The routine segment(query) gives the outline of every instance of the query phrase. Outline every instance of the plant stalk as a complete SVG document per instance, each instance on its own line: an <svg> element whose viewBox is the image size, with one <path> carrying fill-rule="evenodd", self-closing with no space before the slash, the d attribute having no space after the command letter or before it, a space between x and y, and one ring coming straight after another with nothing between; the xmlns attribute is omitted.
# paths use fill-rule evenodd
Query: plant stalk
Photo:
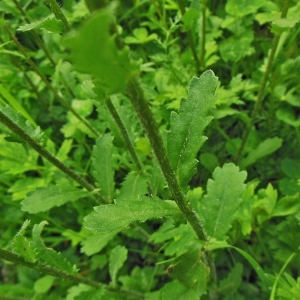
<svg viewBox="0 0 300 300"><path fill-rule="evenodd" d="M201 68L204 69L205 67L205 52L206 34L206 0L203 0L202 3L202 29L201 46L201 55L200 60Z"/></svg>
<svg viewBox="0 0 300 300"><path fill-rule="evenodd" d="M46 149L42 146L29 135L21 128L9 118L2 112L0 110L0 122L3 124L19 137L42 156L68 176L77 182L83 187L89 191L95 191L95 187L89 183L83 178L78 175L72 170L59 160ZM94 193L95 197L102 202L105 202L103 198L97 193Z"/></svg>
<svg viewBox="0 0 300 300"><path fill-rule="evenodd" d="M251 114L251 120L247 127L245 132L240 146L237 153L235 161L237 164L240 162L244 148L248 139L251 129L254 123L255 118L261 106L264 96L266 86L270 73L271 73L273 64L275 60L275 55L279 42L281 34L279 34L274 37L272 44L269 58L267 64L266 70L264 74L262 79L257 97L253 110ZM285 18L287 14L288 9L290 0L285 0L283 7L283 9L281 14L281 18Z"/></svg>
<svg viewBox="0 0 300 300"><path fill-rule="evenodd" d="M200 62L198 57L196 48L194 40L192 34L191 30L187 31L187 36L189 45L192 52L193 58L194 58L197 75L201 74L200 73ZM186 12L185 7L183 0L178 0L178 4L182 15L183 17L185 13Z"/></svg>
<svg viewBox="0 0 300 300"><path fill-rule="evenodd" d="M25 261L25 259L15 254L1 248L0 249L0 258L15 264L30 268L42 273L67 280L77 283L82 283L95 288L99 288L105 285L104 284L97 282L79 275L70 274L64 271L53 268L40 262L38 263L33 263ZM132 291L122 290L118 290L114 288L105 286L107 290L113 292L119 292L126 295L139 299L144 299L144 295L140 293Z"/></svg>
<svg viewBox="0 0 300 300"><path fill-rule="evenodd" d="M138 171L142 171L142 166L140 161L134 148L130 139L127 131L119 115L112 102L110 98L105 99L105 103L111 115L115 121L122 136L125 142L125 144L129 152Z"/></svg>
<svg viewBox="0 0 300 300"><path fill-rule="evenodd" d="M12 33L7 25L4 22L4 28L7 32L12 40L13 40L17 47L21 52L24 56L29 65L30 65L41 78L44 82L49 90L51 90L57 99L79 120L86 126L90 129L93 134L97 137L99 136L98 132L84 119L80 116L64 98L62 98L47 79L43 73L41 72L37 66L31 59L26 52L23 47L18 41Z"/></svg>

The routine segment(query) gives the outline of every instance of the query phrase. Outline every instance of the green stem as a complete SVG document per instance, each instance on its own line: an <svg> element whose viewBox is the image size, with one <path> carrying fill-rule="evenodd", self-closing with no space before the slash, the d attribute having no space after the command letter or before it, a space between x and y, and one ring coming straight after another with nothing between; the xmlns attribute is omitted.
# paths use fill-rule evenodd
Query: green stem
<svg viewBox="0 0 300 300"><path fill-rule="evenodd" d="M201 54L200 61L202 69L206 68L205 67L205 52L206 34L206 0L203 0L202 3L202 30L201 47Z"/></svg>
<svg viewBox="0 0 300 300"><path fill-rule="evenodd" d="M145 97L139 81L137 77L133 75L128 81L127 88L128 93L133 106L145 130L153 150L158 161L169 188L174 199L182 212L186 217L194 229L199 239L206 241L207 239L201 224L198 218L192 209L188 204L179 186L174 172L172 168L161 136L156 121Z"/></svg>
<svg viewBox="0 0 300 300"><path fill-rule="evenodd" d="M67 280L77 283L82 283L95 288L99 288L106 285L92 280L79 275L70 274L61 270L55 269L42 263L33 263L25 261L25 259L15 254L0 248L0 258L7 261L11 262L15 264L30 268L42 273ZM118 291L117 289L110 287L106 287L107 290L113 292L119 292L125 295L131 296L138 299L143 299L144 295L137 292L122 290Z"/></svg>
<svg viewBox="0 0 300 300"><path fill-rule="evenodd" d="M142 166L135 150L130 139L127 131L119 115L112 102L110 98L105 99L105 103L110 113L115 121L122 136L125 142L127 148L129 152L138 171L142 171Z"/></svg>
<svg viewBox="0 0 300 300"><path fill-rule="evenodd" d="M37 66L31 59L26 52L23 47L18 41L12 33L7 25L4 22L4 28L7 32L12 40L13 40L17 47L21 52L24 56L29 65L30 65L41 78L44 82L49 90L51 90L57 99L79 120L86 126L91 130L96 137L99 136L98 132L84 119L79 115L65 99L63 99L53 87L42 72L41 72Z"/></svg>
<svg viewBox="0 0 300 300"><path fill-rule="evenodd" d="M70 25L65 16L60 7L56 1L57 0L48 0L47 3L48 3L51 10L55 16L58 20L62 21L62 22L64 26L66 31L71 31L72 29L71 25Z"/></svg>
<svg viewBox="0 0 300 300"><path fill-rule="evenodd" d="M200 72L200 62L198 57L197 52L194 41L191 30L187 31L187 36L189 45L192 52L192 53L195 63L196 71L198 75ZM179 7L182 15L183 17L185 13L186 12L185 7L183 0L178 0Z"/></svg>
<svg viewBox="0 0 300 300"><path fill-rule="evenodd" d="M89 191L94 191L95 187L89 183L83 178L79 176L72 170L54 156L45 148L42 146L29 135L21 128L9 118L4 114L0 110L0 122L3 124L19 137L32 148L36 151L42 156L68 176L77 182L83 187ZM95 193L95 197L102 202L105 202L103 198L98 194Z"/></svg>
<svg viewBox="0 0 300 300"><path fill-rule="evenodd" d="M55 67L57 65L53 59L50 53L46 47L43 41L39 35L35 30L36 29L33 29L29 32L31 32L33 36L35 41L39 47L43 50L46 56L49 60L52 66ZM14 3L17 8L23 16L25 20L27 23L31 23L31 22L26 12L17 0L13 0ZM77 98L76 97L73 91L68 84L62 74L61 79L62 77L62 82L65 87L73 98Z"/></svg>
<svg viewBox="0 0 300 300"><path fill-rule="evenodd" d="M269 58L267 64L266 70L263 76L260 86L255 105L253 110L251 114L251 120L247 127L245 132L240 146L237 153L236 160L235 158L236 163L239 163L240 159L241 159L242 153L247 141L256 116L261 106L267 82L272 69L273 64L275 60L275 55L278 45L280 37L281 34L278 34L273 40L272 44ZM283 7L282 13L281 14L281 18L285 18L287 14L288 9L290 0L285 0Z"/></svg>

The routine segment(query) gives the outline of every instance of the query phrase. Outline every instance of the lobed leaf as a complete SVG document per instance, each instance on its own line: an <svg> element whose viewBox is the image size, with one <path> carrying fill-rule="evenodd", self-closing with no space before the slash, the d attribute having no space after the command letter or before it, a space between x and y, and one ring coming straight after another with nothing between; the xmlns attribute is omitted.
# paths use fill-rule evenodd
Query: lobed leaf
<svg viewBox="0 0 300 300"><path fill-rule="evenodd" d="M85 217L84 222L85 227L90 230L95 230L101 233L106 233L127 227L130 224L137 221L143 222L149 219L160 218L167 216L171 216L175 219L181 221L183 216L174 201L166 200L164 201L157 198L153 199L145 197L139 200L121 200L116 201L116 204L111 204L94 207L95 211Z"/></svg>
<svg viewBox="0 0 300 300"><path fill-rule="evenodd" d="M37 256L42 262L48 265L53 268L64 271L68 273L75 274L77 273L75 266L71 267L73 266L59 253L50 248L47 248L44 243L41 237L41 235L43 228L46 224L49 224L45 221L43 221L38 225L34 225L32 233L33 242Z"/></svg>
<svg viewBox="0 0 300 300"><path fill-rule="evenodd" d="M223 168L217 167L213 173L213 179L208 179L207 190L207 195L202 198L201 205L200 218L203 222L203 226L209 238L214 238L220 241L225 240L227 231L230 229L232 220L234 219L234 214L242 201L240 197L245 188L244 182L246 178L247 174L245 171L239 172L239 168L233 164L229 163L224 165Z"/></svg>
<svg viewBox="0 0 300 300"><path fill-rule="evenodd" d="M93 169L93 173L98 183L97 185L100 189L101 194L108 203L112 203L114 196L114 174L112 164L112 147L113 137L109 134L105 134L105 135L97 139L96 144L93 148L93 156L92 161Z"/></svg>
<svg viewBox="0 0 300 300"><path fill-rule="evenodd" d="M189 181L195 172L197 161L195 158L201 146L207 138L203 134L204 129L208 125L212 118L209 114L209 111L214 104L216 99L214 94L217 84L217 78L211 70L210 70L203 73L199 78L193 77L190 83L188 96L187 100L183 98L181 105L179 115L172 111L170 121L171 125L171 129L167 136L167 143L168 153L172 167L176 174L179 184L183 190L185 189Z"/></svg>
<svg viewBox="0 0 300 300"><path fill-rule="evenodd" d="M60 206L66 203L71 201L75 201L81 198L85 197L91 193L84 190L80 190L71 185L51 185L45 188L37 188L34 192L30 193L26 199L21 202L22 210L31 213L37 213L41 212L46 211L56 206Z"/></svg>

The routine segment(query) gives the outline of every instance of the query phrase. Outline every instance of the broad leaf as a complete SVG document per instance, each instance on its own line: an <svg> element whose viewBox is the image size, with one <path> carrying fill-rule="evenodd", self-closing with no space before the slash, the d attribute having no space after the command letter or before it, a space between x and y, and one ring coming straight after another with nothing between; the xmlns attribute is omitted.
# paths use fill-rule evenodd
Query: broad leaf
<svg viewBox="0 0 300 300"><path fill-rule="evenodd" d="M176 112L171 112L171 129L167 137L167 144L168 152L171 164L175 172L181 188L185 189L189 181L195 172L197 163L196 156L201 146L207 138L203 134L204 129L208 125L212 118L209 114L209 111L214 104L216 99L214 94L217 84L217 78L212 71L206 71L199 78L193 77L190 83L188 98L182 100L179 116Z"/></svg>
<svg viewBox="0 0 300 300"><path fill-rule="evenodd" d="M114 196L114 174L112 164L112 148L113 138L110 134L106 134L98 139L97 138L96 144L93 148L93 156L92 160L93 164L93 173L97 181L97 185L100 189L100 192L103 197L108 203L112 203Z"/></svg>
<svg viewBox="0 0 300 300"><path fill-rule="evenodd" d="M126 79L133 68L128 57L126 49L121 52L117 50L114 40L110 37L109 33L110 25L113 19L113 13L111 7L106 9L102 9L91 17L78 32L74 33L65 39L65 44L72 49L72 56L76 67L79 71L91 74L101 82L106 88L108 94L124 91L126 84Z"/></svg>
<svg viewBox="0 0 300 300"><path fill-rule="evenodd" d="M20 230L14 238L12 245L13 246L13 250L21 255L26 261L34 263L35 261L36 254L34 250L27 239L24 237L25 231L30 222L29 220L26 220L23 224Z"/></svg>
<svg viewBox="0 0 300 300"><path fill-rule="evenodd" d="M73 266L59 253L50 248L47 248L44 243L41 237L41 235L43 228L46 224L49 224L45 221L43 221L38 225L34 225L32 233L33 242L37 256L42 262L51 267L69 273L75 274L77 273L76 268L75 266L71 267Z"/></svg>
<svg viewBox="0 0 300 300"><path fill-rule="evenodd" d="M273 138L271 138L267 139L259 144L256 149L252 150L248 156L241 161L240 166L243 170L244 169L248 166L254 163L259 159L270 154L274 152L279 148L281 147L283 139L276 137Z"/></svg>
<svg viewBox="0 0 300 300"><path fill-rule="evenodd" d="M26 199L21 202L22 210L31 213L37 213L41 212L46 211L56 206L60 206L66 203L71 201L75 201L81 198L88 196L90 192L78 189L73 186L69 185L51 185L45 188L37 188L34 192L30 193Z"/></svg>
<svg viewBox="0 0 300 300"><path fill-rule="evenodd" d="M226 232L230 229L232 221L234 217L234 213L239 206L242 200L240 197L245 188L245 184L243 184L246 178L247 174L245 171L239 172L239 168L234 165L233 163L223 165L223 168L217 167L213 173L213 180L209 178L207 185L207 195L202 198L201 203L200 217L203 223L203 226L209 238L214 238L221 241L226 239Z"/></svg>
<svg viewBox="0 0 300 300"><path fill-rule="evenodd" d="M106 233L127 227L130 224L137 221L143 222L149 219L160 218L167 216L171 216L178 221L182 220L183 215L182 215L175 202L166 200L164 201L157 198L153 199L145 197L139 200L128 200L116 201L116 204L111 204L94 207L95 211L84 218L85 227L90 230L96 230L100 233Z"/></svg>
<svg viewBox="0 0 300 300"><path fill-rule="evenodd" d="M123 246L118 246L111 250L109 258L109 271L112 283L115 287L116 283L116 279L117 273L119 270L123 265L127 258L128 250Z"/></svg>

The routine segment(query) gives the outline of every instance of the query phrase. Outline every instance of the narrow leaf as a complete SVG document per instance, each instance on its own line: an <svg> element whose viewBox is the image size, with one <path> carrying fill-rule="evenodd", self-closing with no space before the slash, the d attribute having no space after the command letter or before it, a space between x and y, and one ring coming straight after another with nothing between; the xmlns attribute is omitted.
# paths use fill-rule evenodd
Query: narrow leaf
<svg viewBox="0 0 300 300"><path fill-rule="evenodd" d="M100 193L107 202L112 203L114 196L114 174L112 164L112 147L113 137L109 134L105 134L105 135L97 139L96 144L93 148L93 156L92 160L93 164L93 173L98 183L97 185L100 189Z"/></svg>
<svg viewBox="0 0 300 300"><path fill-rule="evenodd" d="M251 151L249 155L244 159L241 161L240 166L243 170L244 169L248 166L254 163L259 159L268 155L274 152L279 148L281 147L282 143L282 139L277 137L273 137L275 138L270 138L266 140L259 144L257 148Z"/></svg>
<svg viewBox="0 0 300 300"><path fill-rule="evenodd" d="M48 265L53 268L64 271L69 273L76 274L76 269L74 265L74 267L59 253L50 248L47 248L44 243L41 237L41 235L43 228L46 224L49 224L45 221L43 221L38 225L34 225L32 233L33 242L35 247L35 250L39 259L47 265Z"/></svg>
<svg viewBox="0 0 300 300"><path fill-rule="evenodd" d="M23 31L21 32L28 31L35 29L44 29L51 32L59 33L63 31L63 25L62 21L56 19L50 16L47 17L41 20L33 22L33 23L23 25L18 28L17 31Z"/></svg>
<svg viewBox="0 0 300 300"><path fill-rule="evenodd" d="M233 163L223 165L223 168L217 167L213 173L213 179L208 179L207 190L207 195L202 198L201 205L200 217L203 223L204 230L210 238L214 238L220 241L226 239L226 232L230 229L231 225L230 225L234 217L234 213L239 206L242 200L240 197L245 188L245 184L243 184L246 178L247 174L245 171L239 172L239 168L234 165Z"/></svg>
<svg viewBox="0 0 300 300"><path fill-rule="evenodd" d="M118 246L111 250L109 258L109 271L112 282L115 287L117 273L119 270L123 265L127 258L128 250L123 246Z"/></svg>
<svg viewBox="0 0 300 300"><path fill-rule="evenodd" d="M31 213L37 213L41 212L46 211L56 206L60 206L66 203L71 201L75 201L81 198L85 197L90 194L90 192L78 189L73 186L69 185L63 185L59 186L52 185L45 188L37 188L34 192L30 193L26 199L21 202L22 210Z"/></svg>
<svg viewBox="0 0 300 300"><path fill-rule="evenodd" d="M195 172L197 163L196 156L201 146L207 138L203 134L205 128L210 122L212 118L209 114L209 111L214 104L216 99L214 94L217 84L217 78L212 71L209 70L203 73L199 78L193 77L190 83L188 96L187 100L183 99L181 104L179 116L176 112L171 112L171 129L167 137L167 145L169 157L173 168L176 174L179 183L182 188L185 189L189 181Z"/></svg>
<svg viewBox="0 0 300 300"><path fill-rule="evenodd" d="M171 216L178 220L182 220L182 215L175 202L167 200L163 201L157 198L152 199L144 197L140 200L128 200L116 201L116 204L102 205L93 208L96 210L84 218L85 227L90 230L96 230L100 233L105 233L124 228L133 222L139 221L143 222L149 219L160 218L167 216Z"/></svg>

